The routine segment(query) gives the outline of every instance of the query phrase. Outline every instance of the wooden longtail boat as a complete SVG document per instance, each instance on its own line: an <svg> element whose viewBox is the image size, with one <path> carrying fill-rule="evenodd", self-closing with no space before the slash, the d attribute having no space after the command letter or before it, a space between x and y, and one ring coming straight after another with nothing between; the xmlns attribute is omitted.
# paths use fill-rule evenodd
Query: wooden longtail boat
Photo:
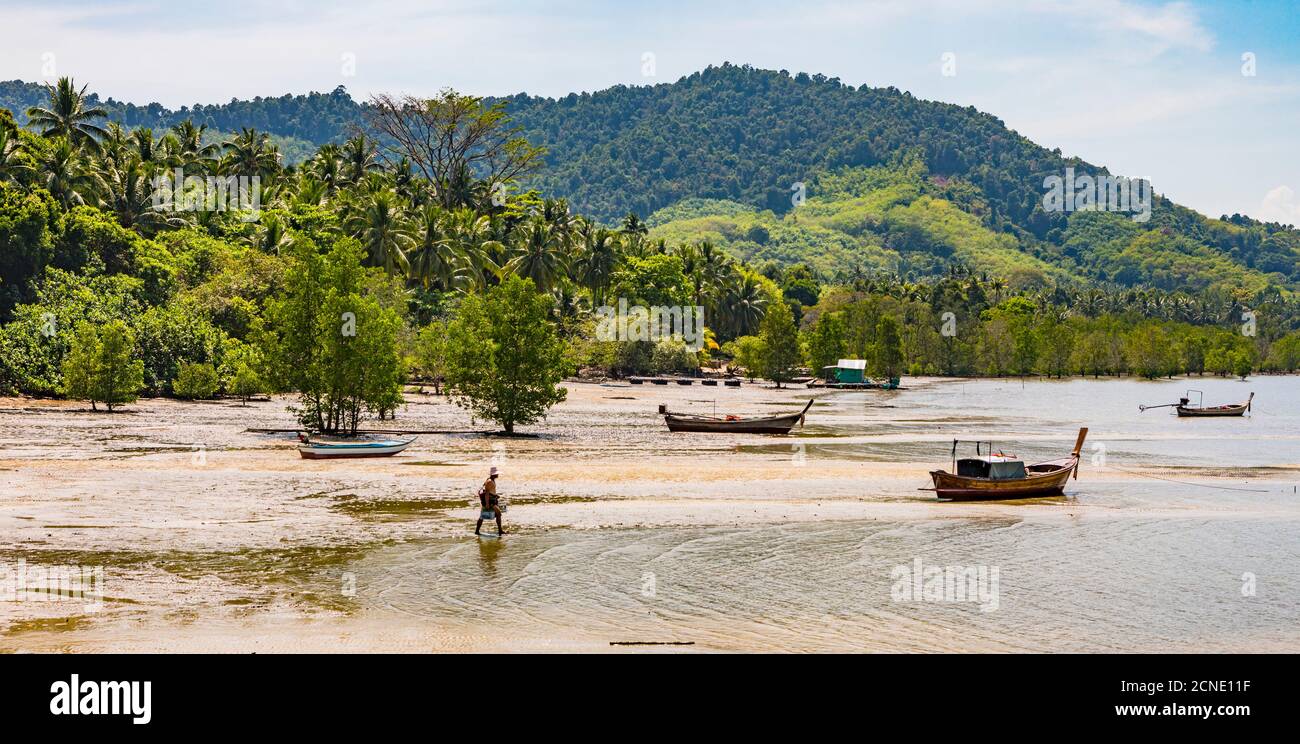
<svg viewBox="0 0 1300 744"><path fill-rule="evenodd" d="M977 457L956 459L956 451L959 441L954 439L953 452L955 474L941 470L931 471L935 491L941 500L1013 499L1057 495L1061 494L1071 474L1076 478L1081 450L1088 431L1087 427L1081 428L1074 448L1069 457L1026 466L1023 461L1013 456L991 452L987 455L980 455L977 441Z"/></svg>
<svg viewBox="0 0 1300 744"><path fill-rule="evenodd" d="M1139 405L1140 412L1156 408L1175 407L1178 417L1221 417L1242 416L1251 409L1254 393L1251 392L1246 402L1238 404L1229 404L1207 407L1203 405L1203 391L1189 390L1175 403L1149 406ZM1198 394L1198 402L1196 406L1190 405L1190 396L1193 392Z"/></svg>
<svg viewBox="0 0 1300 744"><path fill-rule="evenodd" d="M800 412L776 416L755 418L743 418L735 416L708 416L672 414L662 404L659 410L671 432L747 433L768 434L788 434L796 423L802 423L804 416L814 402L810 399Z"/></svg>
<svg viewBox="0 0 1300 744"><path fill-rule="evenodd" d="M298 451L303 459L320 459L378 457L392 456L406 449L416 438L402 440L392 439L368 440L314 440L302 436Z"/></svg>
<svg viewBox="0 0 1300 744"><path fill-rule="evenodd" d="M1182 398L1176 408L1178 417L1210 417L1243 416L1245 412L1250 410L1254 393L1251 392L1247 401L1240 404L1231 404L1207 407L1203 406L1192 407L1187 404L1191 401L1186 397Z"/></svg>

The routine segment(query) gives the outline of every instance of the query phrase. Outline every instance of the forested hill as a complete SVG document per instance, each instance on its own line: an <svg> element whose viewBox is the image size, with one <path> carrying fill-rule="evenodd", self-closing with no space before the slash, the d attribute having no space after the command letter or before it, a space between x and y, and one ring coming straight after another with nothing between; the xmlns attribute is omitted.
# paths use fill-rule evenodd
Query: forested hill
<svg viewBox="0 0 1300 744"><path fill-rule="evenodd" d="M234 99L225 104L197 104L173 110L156 103L139 105L101 98L91 90L87 91L86 106L104 108L109 120L118 122L128 129L147 127L159 130L167 129L187 119L216 131L234 132L243 127L250 127L282 137L300 140L316 146L345 139L350 126L361 121L361 105L353 100L344 87L340 86L330 93L314 93L242 100ZM0 82L0 106L9 109L20 124L25 123L27 108L46 105L49 96L44 85L13 80Z"/></svg>
<svg viewBox="0 0 1300 744"><path fill-rule="evenodd" d="M922 100L894 88L852 87L821 75L794 74L723 64L664 85L613 88L554 99L519 95L501 100L529 140L548 149L546 168L529 183L547 195L567 198L574 211L612 224L630 211L650 220L660 235L682 240L709 239L746 258L791 263L804 260L828 275L870 271L929 274L955 259L983 271L1018 274L1029 284L1072 278L1128 286L1143 284L1169 289L1217 287L1254 294L1271 287L1300 290L1300 232L1239 217L1214 220L1156 197L1151 220L1138 224L1124 215L1047 212L1042 208L1044 178L1074 167L1080 174L1106 171L1035 144L975 108ZM290 163L297 144L339 142L362 115L362 106L340 87L332 92L179 108L101 102L111 117L127 126L168 126L188 117L221 133L251 126L286 139L277 143ZM43 101L44 89L32 83L0 83L0 103L18 114ZM792 210L792 187L804 183L810 210Z"/></svg>
<svg viewBox="0 0 1300 744"><path fill-rule="evenodd" d="M558 100L520 96L507 99L514 117L525 126L526 135L549 148L551 164L541 181L542 189L565 194L578 209L606 218L630 211L646 214L688 198L724 198L784 213L791 208L791 185L808 182L821 170L886 163L907 151L920 153L931 173L962 176L979 185L991 200L990 208L1020 224L1029 225L1045 174L1063 170L1063 158L1008 130L998 119L970 108L921 100L894 88L855 88L830 78L725 65L709 68L672 84L633 88L619 86L592 94L573 94ZM1036 180L1039 189L1025 188Z"/></svg>

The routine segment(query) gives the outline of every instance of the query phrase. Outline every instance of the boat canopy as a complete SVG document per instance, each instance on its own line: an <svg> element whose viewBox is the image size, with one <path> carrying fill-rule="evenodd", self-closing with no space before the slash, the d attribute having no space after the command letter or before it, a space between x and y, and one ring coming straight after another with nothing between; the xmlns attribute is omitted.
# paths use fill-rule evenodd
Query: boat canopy
<svg viewBox="0 0 1300 744"><path fill-rule="evenodd" d="M1020 459L999 455L958 459L957 464L957 475L967 477L986 478L994 480L1021 479L1027 477L1024 462Z"/></svg>

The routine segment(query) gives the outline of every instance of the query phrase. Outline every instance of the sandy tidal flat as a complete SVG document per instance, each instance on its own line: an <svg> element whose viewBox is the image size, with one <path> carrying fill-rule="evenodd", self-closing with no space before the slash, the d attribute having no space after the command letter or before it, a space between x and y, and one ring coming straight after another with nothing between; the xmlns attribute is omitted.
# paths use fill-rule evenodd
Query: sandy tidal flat
<svg viewBox="0 0 1300 744"><path fill-rule="evenodd" d="M692 650L1300 650L1300 498L1296 494L1300 396L1295 378L1260 378L1251 418L1194 421L1136 409L1138 403L1175 399L1186 383L911 380L906 391L820 392L804 426L788 437L668 433L655 409L761 415L798 409L810 391L577 384L529 438L487 437L464 413L437 396L413 395L392 426L433 431L397 458L316 462L298 458L292 434L251 434L247 428L293 426L283 400L243 405L149 400L108 416L68 402L0 399L0 571L62 566L99 569L105 597L99 602L32 591L0 602L0 649L266 651L627 650L609 643L634 640L689 642ZM974 504L940 504L926 491L928 470L947 466L953 437L987 437L1031 461L1062 456L1082 424L1092 427L1083 469L1065 498ZM922 564L998 568L997 603L899 599L897 570ZM512 535L496 540L473 537L473 494L492 463L501 467ZM1244 398L1242 382L1196 381L1208 400ZM1254 575L1253 595L1244 595L1245 575Z"/></svg>

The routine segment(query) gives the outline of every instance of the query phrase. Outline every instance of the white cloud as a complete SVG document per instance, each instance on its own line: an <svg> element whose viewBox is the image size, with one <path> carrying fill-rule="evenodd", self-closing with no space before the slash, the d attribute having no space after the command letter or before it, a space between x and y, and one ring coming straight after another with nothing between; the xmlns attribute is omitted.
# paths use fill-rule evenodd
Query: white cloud
<svg viewBox="0 0 1300 744"><path fill-rule="evenodd" d="M1172 49L1187 49L1208 53L1214 46L1214 35L1202 25L1194 8L1185 2L1172 2L1157 6L1152 6L1120 0L1036 0L1031 6L1040 13L1063 16L1103 34L1136 36L1146 41L1150 51L1157 54Z"/></svg>
<svg viewBox="0 0 1300 744"><path fill-rule="evenodd" d="M1257 218L1266 221L1270 221L1293 225L1300 224L1300 202L1297 202L1296 192L1288 186L1280 185L1267 192L1261 202Z"/></svg>

